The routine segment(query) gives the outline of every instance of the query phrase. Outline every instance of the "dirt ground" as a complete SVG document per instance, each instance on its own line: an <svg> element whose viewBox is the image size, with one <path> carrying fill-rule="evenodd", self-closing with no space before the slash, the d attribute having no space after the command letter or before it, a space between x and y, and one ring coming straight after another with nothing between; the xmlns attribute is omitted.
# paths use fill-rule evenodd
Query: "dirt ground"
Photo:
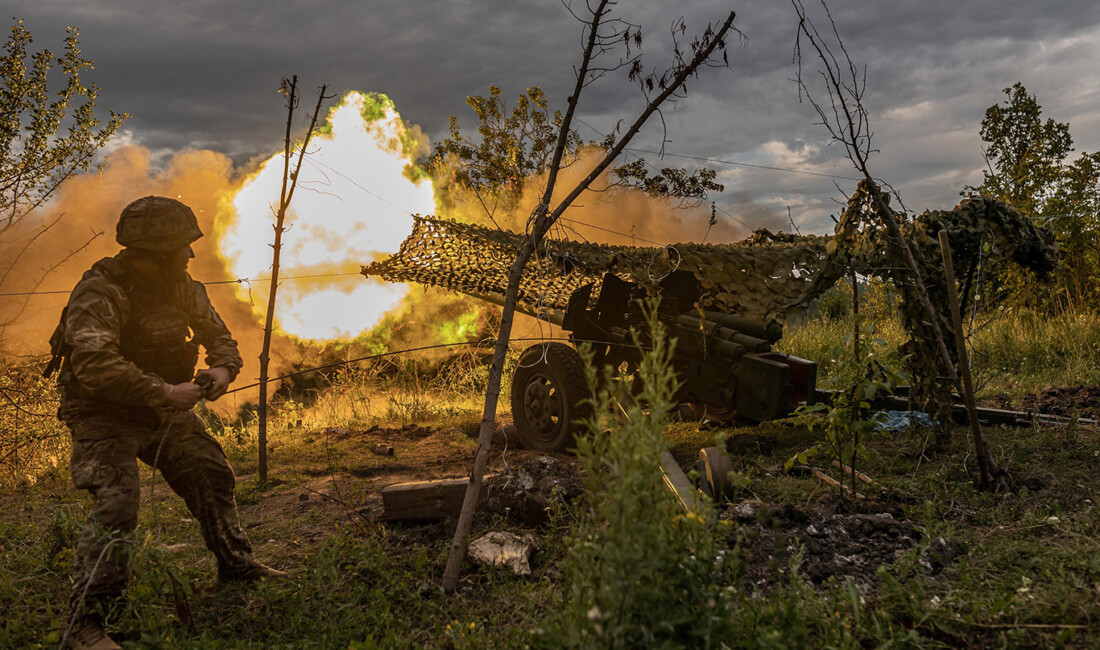
<svg viewBox="0 0 1100 650"><path fill-rule="evenodd" d="M765 591L788 579L792 557L800 556L799 573L814 584L822 584L831 578L842 580L849 576L863 594L874 592L875 574L880 566L890 565L905 552L915 547L923 536L921 528L903 519L899 510L872 503L854 503L831 498L807 510L789 505L776 506L749 499L724 509L720 517L742 524L730 533L731 542L740 541L747 565L743 580L744 587L752 591ZM930 573L934 574L958 557L963 550L959 544L937 537L918 561Z"/></svg>
<svg viewBox="0 0 1100 650"><path fill-rule="evenodd" d="M273 488L257 503L241 503L242 520L268 520L289 509L323 518L346 519L355 526L394 524L386 519L381 493L386 486L403 483L467 477L471 467L477 432L468 427L426 426L413 424L397 427L374 426L360 431L331 427L303 434L313 447L322 447L323 463L311 463L301 470L308 478L303 481L272 481ZM575 459L569 455L535 452L515 448L515 441L506 436L510 423L505 420L496 433L477 515L479 526L495 518L520 528L536 528L546 523L553 499L571 500L582 493L582 478ZM453 533L454 519L421 524L395 522L402 529L426 542L440 535ZM304 535L310 541L331 531L331 521ZM237 472L240 484L254 480L254 474Z"/></svg>
<svg viewBox="0 0 1100 650"><path fill-rule="evenodd" d="M1100 419L1100 385L1079 385L1077 386L1059 386L1047 388L1039 393L1030 393L1016 402L1003 395L995 395L987 400L988 404L997 408L1016 410L1067 417L1074 417L1094 419Z"/></svg>
<svg viewBox="0 0 1100 650"><path fill-rule="evenodd" d="M1047 388L1040 393L1027 396L1022 400L1022 404L1025 409L1031 409L1037 412L1070 417L1085 417L1094 419L1100 416L1100 386L1094 385L1084 385L1080 386L1064 386Z"/></svg>
<svg viewBox="0 0 1100 650"><path fill-rule="evenodd" d="M1022 489L1016 495L991 495L974 491L964 430L952 451L926 455L922 437L901 435L875 442L860 469L875 480L861 500L847 501L813 475L783 472L783 461L812 442L803 429L781 422L732 431L725 442L737 472L750 481L718 512L741 562L736 585L754 603L790 597L791 567L824 598L848 578L879 616L902 616L894 607L898 581L911 592L921 620L935 620L935 629L925 632L954 646L987 647L1003 625L1022 626L1021 648L1054 640L1044 632L1056 624L1085 635L1095 609L1097 538L1095 462L1100 446L1091 427L990 429L991 443ZM466 477L476 448L476 420L466 415L448 420L354 428L294 426L278 430L269 453L270 481L258 483L253 442L225 430L220 437L238 474L237 495L243 522L261 561L292 573L296 590L322 585L276 617L285 630L308 629L292 615L296 608L317 614L370 581L382 582L399 624L378 623L380 629L406 629L418 643L441 639L455 619L497 631L523 628L555 605L562 582L562 518L552 518L555 499L572 500L582 495L584 476L575 457L517 449L504 428L499 431L490 454L489 472L474 527L474 537L493 531L533 535L539 547L531 557L532 577L513 576L507 569L465 565L454 599L439 597L439 574L455 529L455 517L421 524L385 520L381 489L395 483ZM117 632L121 640L138 644L144 620L176 641L186 636L167 609L150 607L142 598L164 604L157 562L170 563L186 586L205 636L194 645L241 632L260 640L271 614L261 611L265 599L294 599L296 591L271 587L247 610L231 609L214 584L216 568L182 502L157 477L155 505L145 498L153 477L143 469L141 526L153 536L143 545L134 583L138 604ZM73 488L63 467L11 498L0 499L0 523L7 523L7 538L0 537L8 575L23 575L0 605L18 609L22 630L7 630L16 648L42 637L32 630L56 629L66 594L72 545L86 512L87 496ZM714 445L714 430L702 423L682 421L670 425L668 439L673 456L684 470L692 470L701 447ZM374 629L375 622L358 620L347 629ZM357 603L375 602L365 585ZM896 581L884 580L879 572L884 565ZM818 598L812 593L799 606L810 607Z"/></svg>
<svg viewBox="0 0 1100 650"><path fill-rule="evenodd" d="M731 542L739 541L746 567L742 585L749 590L766 591L788 577L792 556L800 556L800 573L815 585L850 576L862 593L873 592L877 568L892 564L901 554L915 547L924 535L922 529L906 520L900 507L867 499L855 503L838 498L826 498L804 508L750 500L724 504L718 516L737 524L731 531ZM314 437L362 450L373 450L368 462L351 463L343 473L321 468L308 471L316 477L258 505L241 507L246 521L252 508L323 509L330 518L346 517L360 525L373 526L386 521L380 491L388 485L405 482L465 477L471 461L470 447L444 444L457 436L473 443L474 431L409 425L402 427L374 427L360 431L331 428L315 433ZM507 422L495 441L475 527L536 531L546 523L554 499L573 500L583 492L583 474L576 459L569 455L534 452L506 446ZM433 522L396 524L402 538L429 544L447 539L453 534L455 518ZM937 537L919 561L931 575L956 559L965 549L955 542ZM767 451L776 441L770 436L747 434L731 438L731 453ZM693 454L676 454L684 470L692 470ZM318 526L308 540L323 535L327 526ZM392 446L393 455L383 455Z"/></svg>

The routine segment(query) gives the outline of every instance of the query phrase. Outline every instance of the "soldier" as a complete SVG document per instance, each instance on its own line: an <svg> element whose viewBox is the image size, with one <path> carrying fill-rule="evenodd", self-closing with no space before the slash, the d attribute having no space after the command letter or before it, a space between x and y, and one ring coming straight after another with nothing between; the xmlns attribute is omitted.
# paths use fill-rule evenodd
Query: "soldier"
<svg viewBox="0 0 1100 650"><path fill-rule="evenodd" d="M209 301L202 284L191 279L186 270L193 253L190 244L202 236L192 209L172 198L149 196L135 201L122 210L115 237L124 250L95 264L75 287L51 341L54 357L47 369L47 377L59 368L60 401L59 417L72 432L71 473L75 487L91 491L93 509L77 547L65 644L71 648L119 648L103 631L104 618L121 597L129 577L130 534L137 524L140 485L137 458L159 470L167 484L182 498L201 527L205 543L217 558L219 582L246 581L287 575L255 561L249 540L240 525L234 495L235 477L223 451L191 409L201 399L215 400L223 395L243 364L235 340ZM195 372L199 344L205 349L207 368Z"/></svg>

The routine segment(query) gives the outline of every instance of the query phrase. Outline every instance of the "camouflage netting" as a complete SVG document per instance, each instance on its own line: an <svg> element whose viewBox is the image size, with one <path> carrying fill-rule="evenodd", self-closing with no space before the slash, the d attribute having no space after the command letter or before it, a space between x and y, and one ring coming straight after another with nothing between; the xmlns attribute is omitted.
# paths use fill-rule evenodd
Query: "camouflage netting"
<svg viewBox="0 0 1100 650"><path fill-rule="evenodd" d="M1044 279L1055 267L1058 249L1052 232L1034 225L1031 219L1004 203L983 197L965 199L950 211L930 211L902 222L901 226L915 258L951 357L958 363L944 269L938 236L941 231L947 232L951 250L961 311L966 313L978 298L980 276L988 283L1013 267ZM947 424L952 401L951 392L956 388L945 378L947 374L940 349L911 272L900 248L884 227L882 218L873 209L872 187L865 182L857 188L837 226L835 236L828 246L830 262L815 291L832 285L845 269L853 269L862 274L876 276L890 283L900 293L899 312L909 340L901 350L907 355L911 379L911 394L921 409L934 414L940 422Z"/></svg>
<svg viewBox="0 0 1100 650"><path fill-rule="evenodd" d="M666 247L613 246L547 238L540 254L529 262L521 283L519 299L526 311L537 313L544 309L564 309L572 292L590 282L598 285L606 271L651 289L674 267L695 274L702 291L700 307L761 320L783 317L800 309L852 270L905 283L905 263L870 206L868 195L861 186L850 200L833 236L774 234L762 228L741 242L719 245L684 243ZM375 275L394 282L415 282L473 294L505 293L509 269L522 243L522 234L437 218L417 217L412 234L403 242L397 254L363 268L364 275ZM953 210L927 212L902 224L918 255L925 253L924 272L934 286L943 285L936 233L948 228L958 267L968 269L985 244L990 264L1002 258L1043 273L1054 266L1053 238L1007 205L983 198L967 199Z"/></svg>
<svg viewBox="0 0 1100 650"><path fill-rule="evenodd" d="M540 313L544 309L564 309L572 292L588 283L599 284L607 271L653 290L655 283L675 268L690 271L698 278L702 290L701 307L762 319L785 314L790 306L804 301L826 259L825 247L830 238L821 236L794 237L761 230L744 241L727 245L677 244L667 247L612 246L547 238L539 255L529 262L521 283L519 299L526 311ZM403 242L398 253L385 260L363 267L363 275L375 275L394 282L416 282L473 294L505 293L509 269L523 241L520 234L442 219L417 217L412 234Z"/></svg>
<svg viewBox="0 0 1100 650"><path fill-rule="evenodd" d="M800 236L759 230L742 242L723 245L680 244L651 248L603 245L547 238L540 253L528 263L521 284L520 309L532 313L564 309L572 292L590 282L598 286L607 271L655 291L656 283L673 269L689 270L698 279L702 292L699 306L763 321L795 313L851 272L882 278L900 291L900 315L910 338L903 350L908 356L913 383L911 393L925 411L938 412L945 423L951 390L938 346L904 254L873 207L874 188L864 181L852 196L832 236ZM965 310L979 294L976 277L995 277L1013 265L1041 277L1047 275L1057 262L1054 236L1005 203L978 197L966 199L952 210L925 212L917 217L896 214L912 251L953 357L955 353L942 259L937 236L946 229L952 249L960 299ZM522 242L522 235L443 219L416 217L414 229L395 256L362 268L364 273L396 282L417 282L473 294L504 294L510 267Z"/></svg>

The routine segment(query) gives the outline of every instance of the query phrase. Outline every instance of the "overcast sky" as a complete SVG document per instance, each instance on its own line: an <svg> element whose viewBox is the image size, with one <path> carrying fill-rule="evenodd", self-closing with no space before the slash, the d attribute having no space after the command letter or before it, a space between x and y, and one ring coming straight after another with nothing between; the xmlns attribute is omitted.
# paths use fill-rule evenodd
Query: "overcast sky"
<svg viewBox="0 0 1100 650"><path fill-rule="evenodd" d="M464 99L496 83L510 99L529 86L541 85L555 106L562 107L580 51L580 27L558 0L422 0L418 2L238 0L0 0L5 15L23 18L38 48L60 49L66 25L79 26L82 51L97 67L89 76L101 85L100 107L129 112L125 137L160 154L194 146L224 152L239 163L278 151L286 113L276 92L282 77L297 74L303 86L381 92L391 96L403 116L436 140L444 137L452 113L470 125ZM867 104L879 152L871 163L875 174L896 186L910 209L952 207L966 184L979 184L983 165L978 130L985 108L1004 99L1002 90L1019 80L1038 97L1046 116L1069 122L1078 152L1100 150L1100 3L1095 0L882 0L876 1L834 0L830 5L853 60L867 68ZM670 23L683 14L690 32L734 10L745 39L729 48L730 69L708 69L689 85L689 96L666 111L668 153L850 176L854 173L839 147L830 146L809 105L799 103L791 59L797 23L790 5L782 0L696 1L620 0L618 15L642 26L646 67L663 68L667 61ZM788 207L804 230L823 231L840 195L829 178L711 163L728 187L718 206L753 225L771 222ZM616 120L634 115L641 97L623 72L609 76L582 96L579 117L597 131L610 131ZM638 149L655 149L661 132L654 127L637 142ZM668 157L664 165L694 164L690 160ZM578 127L586 138L600 137L586 126ZM841 180L841 187L849 192L855 183Z"/></svg>

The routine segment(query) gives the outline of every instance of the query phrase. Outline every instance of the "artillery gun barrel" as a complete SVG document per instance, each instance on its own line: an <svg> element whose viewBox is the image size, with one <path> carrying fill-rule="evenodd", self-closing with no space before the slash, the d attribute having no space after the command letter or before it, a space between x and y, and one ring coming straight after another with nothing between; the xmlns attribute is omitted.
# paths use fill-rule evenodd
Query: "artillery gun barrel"
<svg viewBox="0 0 1100 650"><path fill-rule="evenodd" d="M551 323L560 327L564 319L564 312L556 309L545 309L540 312L529 308L521 302L517 300L515 308L518 311L534 318ZM461 292L473 298L503 307L505 303L505 296L497 292L484 293L466 292Z"/></svg>
<svg viewBox="0 0 1100 650"><path fill-rule="evenodd" d="M772 344L776 343L782 336L782 326L775 320L765 323L740 316L709 310L705 310L704 315L706 320L714 322L749 336L765 340Z"/></svg>
<svg viewBox="0 0 1100 650"><path fill-rule="evenodd" d="M710 337L735 343L752 352L763 352L770 351L772 341L754 335L750 332L746 332L710 319L701 320L696 316L689 314L683 314L676 317L676 324L694 331L700 331ZM756 323L756 331L763 330L763 325ZM755 323L746 319L738 319L746 323ZM709 314L716 312L705 312Z"/></svg>
<svg viewBox="0 0 1100 650"><path fill-rule="evenodd" d="M716 327L712 334L724 340L729 341L742 346L751 352L757 353L770 351L771 347L770 343L764 339L755 337L735 330L731 328L721 327Z"/></svg>
<svg viewBox="0 0 1100 650"><path fill-rule="evenodd" d="M728 359L735 360L740 358L747 352L757 353L770 351L771 345L767 340L749 335L738 331L730 327L725 327L714 321L708 320L700 320L697 316L683 314L676 317L676 325L694 332L702 332L708 339L708 346L711 351Z"/></svg>

